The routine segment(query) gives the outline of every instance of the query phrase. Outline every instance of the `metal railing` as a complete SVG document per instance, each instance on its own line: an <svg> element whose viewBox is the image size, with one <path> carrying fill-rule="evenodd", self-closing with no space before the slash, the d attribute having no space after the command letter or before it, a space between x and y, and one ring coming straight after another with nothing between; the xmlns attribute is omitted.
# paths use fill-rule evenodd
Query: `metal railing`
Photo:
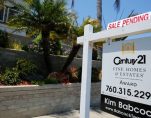
<svg viewBox="0 0 151 118"><path fill-rule="evenodd" d="M5 23L8 22L9 18L17 13L18 13L18 11L10 7L5 6L1 6L0 4L0 21L1 23Z"/></svg>
<svg viewBox="0 0 151 118"><path fill-rule="evenodd" d="M4 22L5 20L6 8L5 6L0 6L0 22Z"/></svg>

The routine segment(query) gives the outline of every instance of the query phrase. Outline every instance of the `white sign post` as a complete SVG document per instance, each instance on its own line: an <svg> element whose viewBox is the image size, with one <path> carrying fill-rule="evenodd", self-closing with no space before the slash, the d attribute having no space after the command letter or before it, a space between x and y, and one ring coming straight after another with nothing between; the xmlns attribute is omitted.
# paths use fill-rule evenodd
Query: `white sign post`
<svg viewBox="0 0 151 118"><path fill-rule="evenodd" d="M105 30L97 33L93 33L93 29L92 26L88 25L85 27L84 32L84 36L78 37L77 42L79 44L83 44L84 48L83 49L83 57L82 74L81 94L80 109L80 118L89 118L90 101L90 97L91 79L91 71L92 53L92 44L95 42L103 41L109 39L107 38L113 39L127 36L141 34L148 32L151 32L151 25L150 14L149 14L148 18L139 22L127 24L126 26L120 27L115 28L110 30Z"/></svg>
<svg viewBox="0 0 151 118"><path fill-rule="evenodd" d="M83 54L83 59L85 59L85 61L83 61L82 66L82 79L81 94L82 98L81 96L80 107L81 105L80 112L80 118L89 118L90 101L90 97L91 83L91 74L92 58L92 50L93 44L88 41L89 40L84 40L83 48L83 52L86 52L84 53ZM84 37L85 39L89 39L89 38L93 32L93 27L91 25L87 25L84 30ZM86 73L88 74L85 74Z"/></svg>

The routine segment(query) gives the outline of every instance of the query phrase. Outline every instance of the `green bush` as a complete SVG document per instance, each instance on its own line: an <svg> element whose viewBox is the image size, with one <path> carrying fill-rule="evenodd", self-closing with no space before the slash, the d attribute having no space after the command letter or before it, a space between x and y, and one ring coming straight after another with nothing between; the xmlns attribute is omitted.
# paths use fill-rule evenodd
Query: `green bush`
<svg viewBox="0 0 151 118"><path fill-rule="evenodd" d="M35 44L37 44L37 45L41 42L42 38L42 34L41 33L39 34L34 38L32 42Z"/></svg>
<svg viewBox="0 0 151 118"><path fill-rule="evenodd" d="M44 84L44 80L45 80L43 76L37 73L33 73L35 74L29 75L24 79L27 81L32 82L30 83L36 85L40 85Z"/></svg>
<svg viewBox="0 0 151 118"><path fill-rule="evenodd" d="M15 85L19 84L23 81L24 81L34 84L40 84L44 83L44 80L43 75L42 77L39 73L38 75L38 69L36 65L25 59L18 59L16 63L16 66L12 69L7 69L2 73L0 73L1 74L0 77L0 83L6 85Z"/></svg>
<svg viewBox="0 0 151 118"><path fill-rule="evenodd" d="M53 77L49 78L48 77L45 81L45 84L58 84L59 83L57 79Z"/></svg>
<svg viewBox="0 0 151 118"><path fill-rule="evenodd" d="M7 48L9 43L8 34L8 33L1 30L0 31L0 47Z"/></svg>
<svg viewBox="0 0 151 118"><path fill-rule="evenodd" d="M50 73L45 81L45 84L55 84L59 83L57 75L57 73L53 72L55 73Z"/></svg>
<svg viewBox="0 0 151 118"><path fill-rule="evenodd" d="M9 48L17 50L22 50L22 46L21 42L20 42L16 40L10 40L9 43Z"/></svg>
<svg viewBox="0 0 151 118"><path fill-rule="evenodd" d="M29 50L28 45L24 45L26 44L22 45L22 50L27 51L28 53Z"/></svg>
<svg viewBox="0 0 151 118"><path fill-rule="evenodd" d="M14 68L12 69L6 69L5 72L1 77L1 83L5 85L16 85L20 83L21 81L20 77L20 73Z"/></svg>
<svg viewBox="0 0 151 118"><path fill-rule="evenodd" d="M49 73L49 74L46 80L45 79L45 84L55 84L59 83L66 84L70 83L68 78L67 75L63 74L65 73L57 72L51 72L53 73Z"/></svg>
<svg viewBox="0 0 151 118"><path fill-rule="evenodd" d="M32 79L31 84L36 85L44 85L46 83L42 80L43 81L37 80L33 80Z"/></svg>
<svg viewBox="0 0 151 118"><path fill-rule="evenodd" d="M42 50L41 48L38 44L34 43L32 43L28 45L28 51L31 52L39 53L43 51Z"/></svg>
<svg viewBox="0 0 151 118"><path fill-rule="evenodd" d="M43 78L41 80L41 76L39 80L39 78L40 75L38 73L38 67L30 61L25 59L18 59L17 63L16 64L16 68L15 66L16 70L18 70L20 72L20 76L21 80L24 80L29 82L36 83L36 80L37 82L42 80ZM39 75L39 76L35 76L38 75Z"/></svg>
<svg viewBox="0 0 151 118"><path fill-rule="evenodd" d="M50 46L50 53L56 55L61 55L62 53L62 44L61 40L57 39L58 40L51 41Z"/></svg>
<svg viewBox="0 0 151 118"><path fill-rule="evenodd" d="M23 74L27 75L31 75L35 73L37 73L38 68L37 67L37 66L30 61L25 59L18 59L18 60L16 64L16 69L18 70Z"/></svg>

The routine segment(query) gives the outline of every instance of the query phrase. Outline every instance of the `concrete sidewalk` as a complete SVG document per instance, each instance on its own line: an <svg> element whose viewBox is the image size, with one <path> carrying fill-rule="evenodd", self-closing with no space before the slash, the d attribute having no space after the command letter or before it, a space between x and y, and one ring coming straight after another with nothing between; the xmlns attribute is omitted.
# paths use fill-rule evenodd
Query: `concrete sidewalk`
<svg viewBox="0 0 151 118"><path fill-rule="evenodd" d="M72 110L74 111L59 114L54 114L45 116L33 117L36 118L79 118L79 111L77 110ZM102 112L99 110L91 110L90 114L90 118L119 118L117 117L116 117L107 113L103 112Z"/></svg>

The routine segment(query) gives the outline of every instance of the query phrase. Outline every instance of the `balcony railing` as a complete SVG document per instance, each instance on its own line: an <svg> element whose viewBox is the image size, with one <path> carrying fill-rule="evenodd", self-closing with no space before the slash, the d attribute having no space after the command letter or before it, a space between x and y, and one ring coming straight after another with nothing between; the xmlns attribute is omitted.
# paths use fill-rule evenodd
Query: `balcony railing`
<svg viewBox="0 0 151 118"><path fill-rule="evenodd" d="M0 6L0 22L4 22L5 20L5 15L6 7L4 6Z"/></svg>
<svg viewBox="0 0 151 118"><path fill-rule="evenodd" d="M1 6L0 11L0 21L1 23L5 23L8 22L9 18L17 13L18 13L18 11L10 7L5 6Z"/></svg>
<svg viewBox="0 0 151 118"><path fill-rule="evenodd" d="M13 34L22 36L26 36L26 32L25 31L19 32L15 31L17 32L14 32L14 29L8 27L6 24L10 18L12 16L20 12L18 12L18 11L10 7L6 6L0 6L0 29Z"/></svg>

